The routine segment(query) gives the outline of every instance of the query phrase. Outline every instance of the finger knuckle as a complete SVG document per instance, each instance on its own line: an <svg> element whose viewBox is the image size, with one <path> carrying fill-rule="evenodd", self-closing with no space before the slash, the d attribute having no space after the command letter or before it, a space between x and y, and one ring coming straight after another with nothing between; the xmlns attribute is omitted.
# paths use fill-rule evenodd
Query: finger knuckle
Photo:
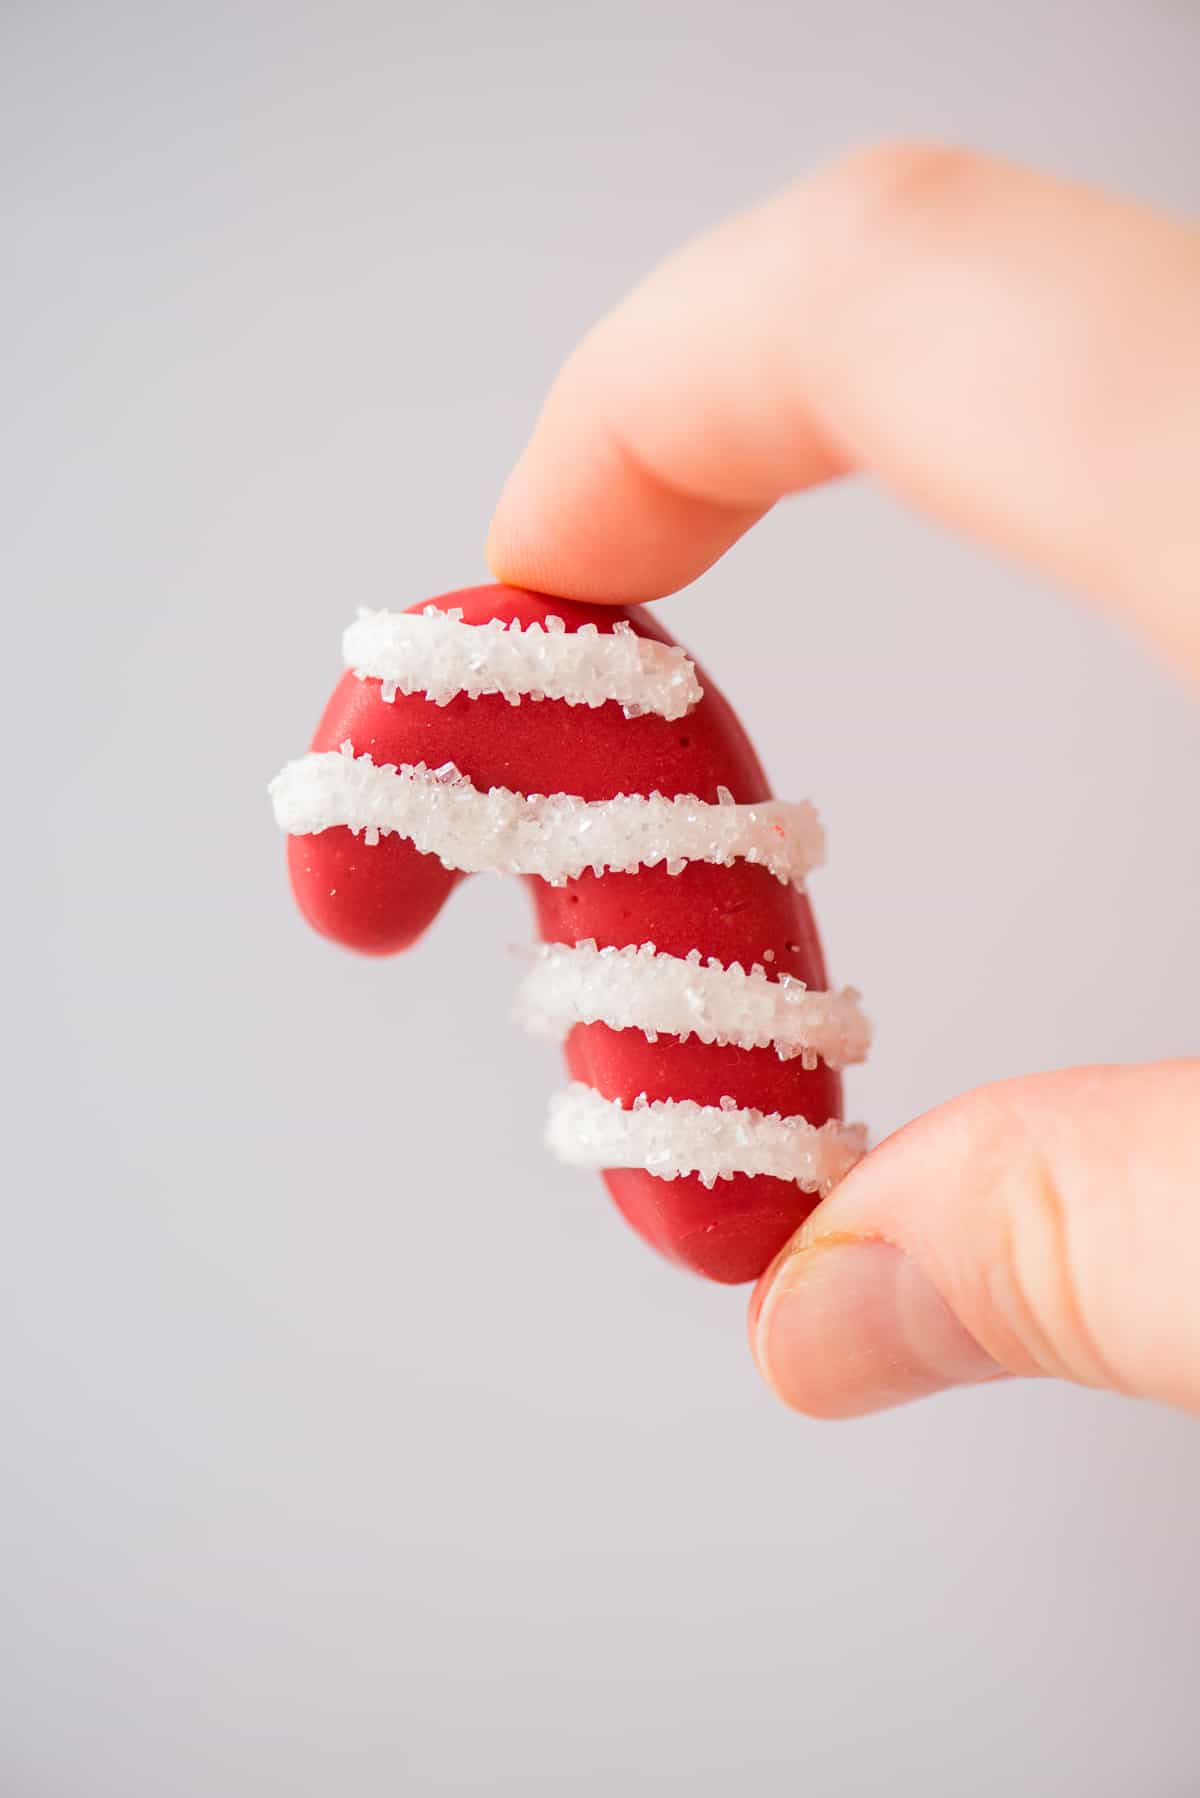
<svg viewBox="0 0 1200 1798"><path fill-rule="evenodd" d="M970 208L983 176L984 161L976 154L956 145L904 140L885 140L862 146L843 157L834 174L844 184L848 198L869 233L888 238L945 223Z"/></svg>
<svg viewBox="0 0 1200 1798"><path fill-rule="evenodd" d="M1040 1371L1095 1386L1118 1387L1122 1384L1106 1361L1091 1318L1087 1290L1079 1275L1076 1238L1080 1225L1075 1182L1033 1130L1019 1107L1005 1108L1009 1115L997 1126L1006 1149L998 1185L1000 1249L991 1272L992 1300Z"/></svg>
<svg viewBox="0 0 1200 1798"><path fill-rule="evenodd" d="M925 291L929 269L938 267L946 246L961 238L979 210L987 177L984 161L971 152L943 144L893 141L869 144L847 154L812 185L802 184L795 190L790 252L801 272L800 303L807 324L796 356L806 402L838 440L847 433L853 448L857 420L877 414L879 392L890 393L895 375L906 367L925 330ZM814 271L811 249L814 234L827 248Z"/></svg>

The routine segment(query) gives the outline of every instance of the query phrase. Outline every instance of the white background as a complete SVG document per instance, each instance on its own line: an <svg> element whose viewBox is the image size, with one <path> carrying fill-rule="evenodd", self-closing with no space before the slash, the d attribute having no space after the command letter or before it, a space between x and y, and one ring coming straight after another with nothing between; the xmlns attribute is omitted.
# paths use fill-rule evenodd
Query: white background
<svg viewBox="0 0 1200 1798"><path fill-rule="evenodd" d="M6 284L4 872L6 1079L0 1378L4 1603L0 1789L16 1798L386 1797L410 1793L1190 1794L1200 1786L1195 1661L1200 1434L1183 1418L1080 1392L1017 1384L838 1427L791 1418L761 1390L744 1347L743 1299L660 1264L619 1222L596 1179L556 1169L538 1143L558 1058L514 1034L507 946L531 928L511 883L471 882L421 948L397 963L356 962L308 934L291 907L263 785L305 743L338 669L338 634L358 603L400 605L478 579L488 511L555 365L590 320L678 239L856 139L901 131L960 137L1185 206L1198 204L1200 11L1184 3L691 3L8 5L0 26ZM663 608L742 711L780 792L820 803L833 855L814 892L835 975L865 990L878 1046L849 1096L878 1134L966 1085L1032 1068L1196 1050L1197 715L1168 677L1107 625L854 484L785 507L696 588Z"/></svg>

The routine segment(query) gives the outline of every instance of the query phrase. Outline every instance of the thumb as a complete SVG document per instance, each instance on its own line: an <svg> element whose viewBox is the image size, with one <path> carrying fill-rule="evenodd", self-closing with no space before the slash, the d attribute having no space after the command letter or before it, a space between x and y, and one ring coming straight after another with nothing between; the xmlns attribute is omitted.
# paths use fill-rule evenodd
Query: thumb
<svg viewBox="0 0 1200 1798"><path fill-rule="evenodd" d="M751 1336L761 1372L786 1404L815 1416L848 1418L954 1386L1014 1375L1055 1377L1200 1409L1200 1059L1130 1068L1098 1067L1017 1080L969 1093L906 1127L874 1150L815 1212L764 1277L751 1304Z"/></svg>

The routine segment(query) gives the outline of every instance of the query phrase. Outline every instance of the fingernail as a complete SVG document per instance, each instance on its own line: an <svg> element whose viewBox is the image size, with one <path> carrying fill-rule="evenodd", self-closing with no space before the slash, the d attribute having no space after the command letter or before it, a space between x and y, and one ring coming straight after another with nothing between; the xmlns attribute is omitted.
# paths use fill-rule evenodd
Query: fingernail
<svg viewBox="0 0 1200 1798"><path fill-rule="evenodd" d="M814 1416L847 1417L875 1411L955 1386L982 1382L1000 1376L1004 1370L974 1341L915 1262L889 1243L845 1238L822 1238L785 1258L764 1297L754 1331L755 1355L764 1377L785 1402Z"/></svg>

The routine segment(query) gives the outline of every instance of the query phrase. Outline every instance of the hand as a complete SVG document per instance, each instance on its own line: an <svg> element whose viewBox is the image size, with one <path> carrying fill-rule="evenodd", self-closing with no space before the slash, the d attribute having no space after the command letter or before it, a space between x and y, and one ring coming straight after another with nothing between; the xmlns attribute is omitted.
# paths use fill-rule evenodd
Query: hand
<svg viewBox="0 0 1200 1798"><path fill-rule="evenodd" d="M1200 232L1117 200L958 151L898 146L861 151L684 248L591 332L564 366L495 513L488 553L498 579L588 601L647 601L692 581L782 496L853 470L868 471L924 510L1057 576L1121 616L1182 669L1200 676ZM886 1140L826 1199L764 1277L751 1304L751 1335L760 1367L784 1401L815 1416L857 1415L953 1385L1013 1375L1049 1375L1200 1408L1200 1059L1139 1068L1097 1067L1008 1082L957 1098Z"/></svg>

